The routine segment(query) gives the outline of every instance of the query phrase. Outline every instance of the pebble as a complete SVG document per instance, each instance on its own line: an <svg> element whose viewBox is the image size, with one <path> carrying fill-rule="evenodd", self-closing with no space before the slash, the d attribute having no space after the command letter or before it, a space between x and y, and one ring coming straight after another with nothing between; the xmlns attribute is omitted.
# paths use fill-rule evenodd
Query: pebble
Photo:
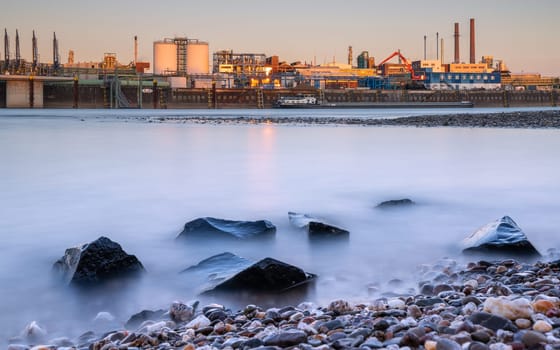
<svg viewBox="0 0 560 350"><path fill-rule="evenodd" d="M180 301L176 301L171 304L169 311L170 316L173 321L178 322L185 322L189 321L193 318L194 312L194 308Z"/></svg>
<svg viewBox="0 0 560 350"><path fill-rule="evenodd" d="M498 297L488 297L484 303L483 307L483 311L506 318L511 320L515 320L519 318L530 318L533 314L533 310L531 306L530 301L524 298L520 298L512 300L502 296Z"/></svg>
<svg viewBox="0 0 560 350"><path fill-rule="evenodd" d="M539 320L534 323L533 328L536 331L543 333L550 332L553 328L551 324L546 321L542 320Z"/></svg>

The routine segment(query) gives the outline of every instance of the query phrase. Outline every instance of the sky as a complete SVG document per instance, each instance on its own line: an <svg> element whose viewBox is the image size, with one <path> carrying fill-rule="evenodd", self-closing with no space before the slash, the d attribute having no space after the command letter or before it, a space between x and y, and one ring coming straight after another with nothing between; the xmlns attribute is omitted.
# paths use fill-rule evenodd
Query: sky
<svg viewBox="0 0 560 350"><path fill-rule="evenodd" d="M427 59L436 58L436 32L444 41L444 56L447 63L453 59L453 25L460 22L461 40L460 55L462 61L469 62L469 18L476 18L476 56L479 61L484 54L494 56L495 60L503 60L513 73L540 73L545 76L560 76L560 0L472 0L466 1L444 0L405 0L397 1L357 0L348 1L290 0L273 1L237 0L190 1L186 0L111 0L82 1L78 0L4 0L0 17L0 29L6 28L10 36L12 56L15 49L15 30L19 30L22 56L30 60L32 29L37 33L40 62L52 62L52 36L55 31L59 42L61 62L67 62L68 50L75 50L75 61L101 61L105 52L116 53L120 63L127 63L133 60L133 37L138 35L140 60L152 62L153 41L180 36L209 42L210 53L227 48L239 53L263 53L269 56L278 55L281 61L293 62L297 61L322 63L347 61L348 46L353 46L354 60L360 52L367 51L379 62L398 49L410 60L422 59L424 55L424 35L427 35Z"/></svg>

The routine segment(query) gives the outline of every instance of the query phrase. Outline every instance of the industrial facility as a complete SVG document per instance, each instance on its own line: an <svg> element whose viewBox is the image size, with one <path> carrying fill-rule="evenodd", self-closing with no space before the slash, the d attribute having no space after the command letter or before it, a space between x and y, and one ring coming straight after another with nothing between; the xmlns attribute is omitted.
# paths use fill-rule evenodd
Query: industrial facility
<svg viewBox="0 0 560 350"><path fill-rule="evenodd" d="M86 102L90 107L127 108L165 108L169 102L188 103L216 107L218 90L230 90L227 101L234 103L255 101L256 106L264 106L271 100L292 90L305 90L320 96L332 95L341 98L337 91L352 91L367 95L366 91L424 91L428 92L509 91L553 91L560 88L559 79L532 74L512 74L503 61L486 54L477 61L475 18L469 20L469 49L468 62L462 61L460 50L460 23L453 23L453 61L445 62L444 41L436 32L436 59L426 59L426 36L424 36L424 59L413 60L398 48L377 63L370 51L362 50L354 59L353 46L348 46L347 62L342 63L333 61L320 64L313 62L287 62L276 56L263 53L237 52L231 49L218 49L210 57L210 44L206 41L182 37L166 38L153 42L153 63L138 61L138 37L134 37L133 45L134 59L128 63L120 63L115 53L106 52L98 62L76 62L74 50L69 50L66 64L61 62L57 35L52 36L52 63L39 62L38 38L33 30L32 39L32 58L28 61L21 57L19 32L15 30L15 40L11 40L7 28L4 33L4 56L0 63L0 106L17 107L50 105L60 99L71 100L74 107ZM21 88L28 79L34 82L27 88ZM248 97L248 90L255 90L255 96ZM263 94L260 90L277 92Z"/></svg>

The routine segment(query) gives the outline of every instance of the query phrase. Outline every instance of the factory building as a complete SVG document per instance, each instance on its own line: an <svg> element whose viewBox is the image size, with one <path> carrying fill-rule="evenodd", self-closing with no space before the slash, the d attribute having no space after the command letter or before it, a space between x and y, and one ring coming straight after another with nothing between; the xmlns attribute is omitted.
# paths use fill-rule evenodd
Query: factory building
<svg viewBox="0 0 560 350"><path fill-rule="evenodd" d="M171 76L180 76L209 74L209 48L208 43L196 39L180 38L166 39L160 41L153 42L153 68L154 75Z"/></svg>

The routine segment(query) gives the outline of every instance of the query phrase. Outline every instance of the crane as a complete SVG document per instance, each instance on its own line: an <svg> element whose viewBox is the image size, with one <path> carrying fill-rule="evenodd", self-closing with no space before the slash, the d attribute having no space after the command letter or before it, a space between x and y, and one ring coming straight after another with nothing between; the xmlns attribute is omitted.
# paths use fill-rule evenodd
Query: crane
<svg viewBox="0 0 560 350"><path fill-rule="evenodd" d="M411 79L414 80L425 80L425 76L423 74L417 75L416 75L409 60L401 54L400 50L396 50L398 51L393 52L390 56L383 60L378 66L381 66L396 56L398 56L403 65L404 64L405 68L411 75Z"/></svg>

